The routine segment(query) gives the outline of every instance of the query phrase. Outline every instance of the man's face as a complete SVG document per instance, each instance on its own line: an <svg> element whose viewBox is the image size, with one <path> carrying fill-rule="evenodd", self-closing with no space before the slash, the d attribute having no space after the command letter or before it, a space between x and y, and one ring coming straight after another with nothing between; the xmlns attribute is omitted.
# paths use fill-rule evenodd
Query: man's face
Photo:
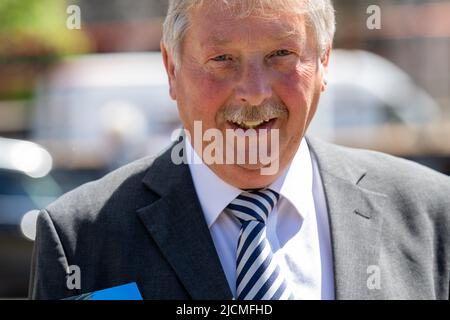
<svg viewBox="0 0 450 320"><path fill-rule="evenodd" d="M260 170L263 164L213 164L209 167L223 180L241 189L252 189L266 187L280 175L292 160L315 112L321 91L325 88L324 74L327 66L329 51L324 59L319 58L314 33L304 16L282 13L278 17L270 19L259 16L257 12L246 18L237 17L223 5L216 1L209 1L191 11L191 27L187 32L183 41L179 68L175 69L171 58L163 46L163 54L169 77L171 97L177 101L180 117L185 129L191 134L193 140L203 138L194 136L194 121L201 121L203 132L212 128L219 129L225 137L227 129L250 129L260 121L269 120L254 129L279 130L279 153L275 156L279 169L275 175L263 175Z"/></svg>

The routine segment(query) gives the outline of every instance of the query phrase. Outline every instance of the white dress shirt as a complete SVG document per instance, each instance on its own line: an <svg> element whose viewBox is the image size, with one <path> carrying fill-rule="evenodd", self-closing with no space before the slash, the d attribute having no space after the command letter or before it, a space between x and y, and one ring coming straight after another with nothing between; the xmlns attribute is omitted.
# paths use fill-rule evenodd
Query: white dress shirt
<svg viewBox="0 0 450 320"><path fill-rule="evenodd" d="M334 299L334 279L328 216L324 192L316 160L309 150L306 140L302 139L299 149L289 167L269 188L279 193L280 198L274 210L270 213L266 224L267 230L267 237L277 261L295 298L299 300L314 299ZM241 224L224 209L243 191L228 184L219 178L207 165L203 163L194 151L190 142L186 139L186 152L196 160L188 162L197 195L229 285L232 293L236 298L236 251Z"/></svg>

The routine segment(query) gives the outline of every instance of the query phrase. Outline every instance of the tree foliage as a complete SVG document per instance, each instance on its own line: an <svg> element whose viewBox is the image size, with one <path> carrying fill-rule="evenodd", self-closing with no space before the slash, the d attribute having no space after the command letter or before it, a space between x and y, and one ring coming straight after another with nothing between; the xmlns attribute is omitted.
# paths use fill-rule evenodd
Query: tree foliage
<svg viewBox="0 0 450 320"><path fill-rule="evenodd" d="M59 55L82 52L88 51L89 43L85 35L82 30L69 30L66 26L66 20L68 16L66 12L67 2L63 0L0 0L0 55L44 55L48 54Z"/></svg>

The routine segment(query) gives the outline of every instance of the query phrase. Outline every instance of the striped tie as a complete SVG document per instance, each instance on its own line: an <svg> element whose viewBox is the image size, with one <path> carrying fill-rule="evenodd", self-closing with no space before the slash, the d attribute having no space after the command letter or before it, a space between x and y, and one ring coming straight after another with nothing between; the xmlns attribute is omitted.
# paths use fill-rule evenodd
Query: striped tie
<svg viewBox="0 0 450 320"><path fill-rule="evenodd" d="M244 192L228 205L227 207L240 222L241 227L237 249L236 272L236 282L237 300L284 300L293 298L285 280L275 260L269 243L266 237L266 222L268 215L273 209L279 198L277 193L269 189L264 190Z"/></svg>

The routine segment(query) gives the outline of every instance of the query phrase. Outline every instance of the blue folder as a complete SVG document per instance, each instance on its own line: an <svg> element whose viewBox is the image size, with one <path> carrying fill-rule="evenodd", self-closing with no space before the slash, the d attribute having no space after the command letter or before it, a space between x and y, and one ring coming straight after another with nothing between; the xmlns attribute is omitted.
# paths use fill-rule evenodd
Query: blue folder
<svg viewBox="0 0 450 320"><path fill-rule="evenodd" d="M143 299L135 282L131 283L106 289L80 295L67 298L62 300L143 300Z"/></svg>

